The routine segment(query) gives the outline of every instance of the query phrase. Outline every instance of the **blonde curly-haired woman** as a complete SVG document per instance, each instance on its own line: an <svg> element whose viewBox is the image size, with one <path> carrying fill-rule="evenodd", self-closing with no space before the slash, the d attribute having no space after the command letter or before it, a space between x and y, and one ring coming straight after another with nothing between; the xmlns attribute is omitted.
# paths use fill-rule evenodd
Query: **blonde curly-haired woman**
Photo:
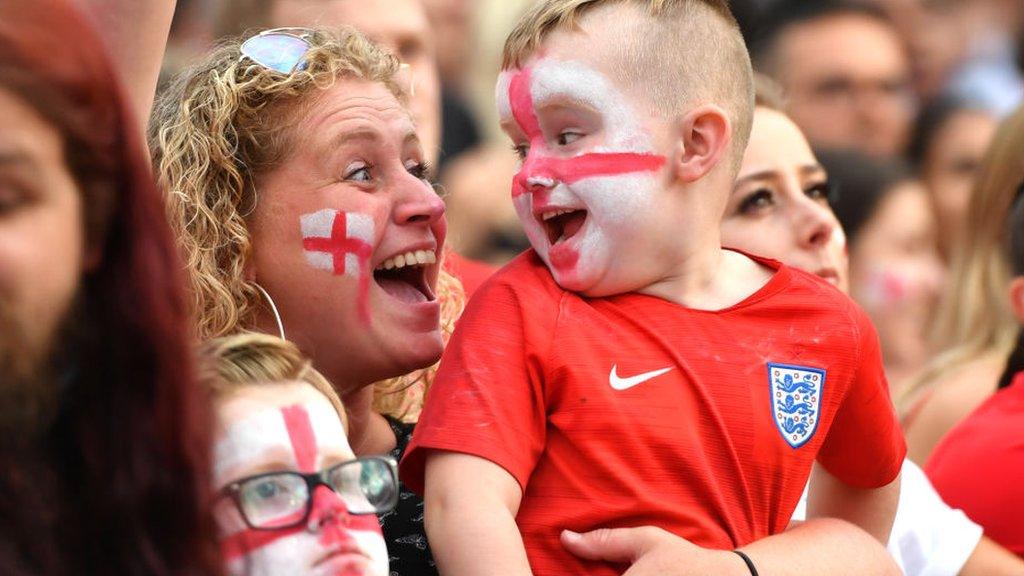
<svg viewBox="0 0 1024 576"><path fill-rule="evenodd" d="M446 227L443 203L426 179L429 169L406 103L405 76L398 61L353 30L278 29L223 43L196 65L182 73L158 99L151 123L150 145L158 175L168 195L169 213L190 273L192 302L199 337L206 339L249 329L276 334L295 342L337 390L345 404L349 425L348 438L355 455L402 453L412 427L381 414L381 401L391 397L379 393L375 410L374 383L430 367L440 357L450 325L462 307L461 286L441 270ZM385 517L384 530L390 546L399 546L392 569L397 574L430 574L434 569L423 535L421 501L406 495L396 514ZM418 405L420 398L398 395L396 410Z"/></svg>

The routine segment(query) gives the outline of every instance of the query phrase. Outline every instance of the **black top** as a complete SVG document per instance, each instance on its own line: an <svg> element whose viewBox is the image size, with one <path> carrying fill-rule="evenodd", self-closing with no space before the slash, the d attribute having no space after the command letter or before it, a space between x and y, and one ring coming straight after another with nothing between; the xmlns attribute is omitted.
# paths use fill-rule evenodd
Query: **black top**
<svg viewBox="0 0 1024 576"><path fill-rule="evenodd" d="M398 503L395 510L380 516L382 529L389 553L390 567L390 576L436 576L438 572L426 539L424 520L424 503L422 498L401 483ZM396 460L400 459L411 439L415 424L407 424L392 418L386 417L396 438L396 448L390 453Z"/></svg>

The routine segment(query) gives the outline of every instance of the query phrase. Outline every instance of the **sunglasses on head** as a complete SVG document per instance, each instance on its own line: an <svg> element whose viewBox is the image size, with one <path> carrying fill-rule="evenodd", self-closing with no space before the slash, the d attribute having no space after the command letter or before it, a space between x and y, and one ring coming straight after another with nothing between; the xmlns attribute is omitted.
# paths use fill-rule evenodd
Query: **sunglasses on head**
<svg viewBox="0 0 1024 576"><path fill-rule="evenodd" d="M284 74L288 74L306 69L306 55L313 48L309 39L313 33L311 29L291 27L266 30L245 40L240 47L241 58L246 58L268 69ZM409 64L402 63L396 79L410 97L415 97L415 84Z"/></svg>
<svg viewBox="0 0 1024 576"><path fill-rule="evenodd" d="M240 47L241 57L246 58L268 69L285 74L289 74L307 68L305 58L312 46L308 39L312 34L311 30L303 28L277 28L264 31L245 40Z"/></svg>

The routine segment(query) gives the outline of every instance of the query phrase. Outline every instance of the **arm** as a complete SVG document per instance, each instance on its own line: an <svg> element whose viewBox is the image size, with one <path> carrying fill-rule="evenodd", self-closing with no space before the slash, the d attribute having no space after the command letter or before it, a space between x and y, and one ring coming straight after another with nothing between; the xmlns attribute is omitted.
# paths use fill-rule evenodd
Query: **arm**
<svg viewBox="0 0 1024 576"><path fill-rule="evenodd" d="M959 576L1018 576L1024 573L1024 561L1001 546L986 537L982 537L978 544L959 573Z"/></svg>
<svg viewBox="0 0 1024 576"><path fill-rule="evenodd" d="M832 576L901 576L901 572L884 548L868 534L844 521L833 519L816 519L801 524L783 533L765 538L742 548L752 560L761 575L769 576L803 576L809 574L828 574ZM563 531L562 542L569 551L583 558L632 564L624 576L702 576L708 574L723 576L749 576L749 571L737 555L729 551L703 549L677 536L653 527L604 529L578 535Z"/></svg>
<svg viewBox="0 0 1024 576"><path fill-rule="evenodd" d="M494 574L504 576L527 575L531 573L521 536L515 521L522 495L521 489L514 477L498 465L479 457L459 453L433 450L427 454L425 474L425 527L432 551L440 572L446 576Z"/></svg>
<svg viewBox="0 0 1024 576"><path fill-rule="evenodd" d="M144 127L149 117L155 95L161 65L177 0L77 0L82 9L92 18L101 36L105 41L127 91L137 120Z"/></svg>
<svg viewBox="0 0 1024 576"><path fill-rule="evenodd" d="M883 545L887 543L892 527L899 498L900 478L899 474L891 483L879 488L867 489L854 488L842 482L819 465L815 465L809 484L808 507L808 518L823 517L833 517L848 521L858 526L873 536Z"/></svg>

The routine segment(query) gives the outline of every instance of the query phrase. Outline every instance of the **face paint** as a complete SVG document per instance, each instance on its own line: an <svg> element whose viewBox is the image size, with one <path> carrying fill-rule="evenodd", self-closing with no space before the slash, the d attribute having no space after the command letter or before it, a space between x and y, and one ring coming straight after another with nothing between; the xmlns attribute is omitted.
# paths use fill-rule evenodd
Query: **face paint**
<svg viewBox="0 0 1024 576"><path fill-rule="evenodd" d="M627 99L600 73L579 62L540 59L533 66L501 73L497 87L498 108L504 122L514 122L526 140L529 150L512 184L512 194L517 211L532 245L562 287L571 290L585 289L604 274L616 256L618 243L629 238L651 209L651 200L659 187L657 174L667 161L665 157L654 153L651 140ZM581 136L588 141L567 151L557 144L560 134L544 134L544 107L551 104L580 110L599 117L600 130ZM568 214L549 217L560 211Z"/></svg>
<svg viewBox="0 0 1024 576"><path fill-rule="evenodd" d="M388 572L388 555L376 515L350 515L340 497L326 486L319 486L314 493L311 512L306 524L283 530L253 530L244 525L239 516L228 528L228 520L218 518L225 533L221 540L221 548L230 574L269 576L280 574L309 574L321 576L354 575L386 576ZM306 403L275 409L263 410L229 427L215 447L215 471L219 478L230 477L228 473L254 461L285 458L290 469L306 473L315 471L321 454L351 454L340 419L328 403Z"/></svg>
<svg viewBox="0 0 1024 576"><path fill-rule="evenodd" d="M914 291L913 280L893 270L881 269L876 269L871 271L867 281L866 289L864 293L865 303L870 306L883 307L899 306L911 297Z"/></svg>
<svg viewBox="0 0 1024 576"><path fill-rule="evenodd" d="M369 215L356 213L346 213L330 209L325 209L314 213L302 215L300 219L304 253L309 264L315 268L327 271L333 274L351 276L358 279L358 307L360 320L365 326L370 324L369 295L371 273L369 269L374 229L373 219Z"/></svg>

